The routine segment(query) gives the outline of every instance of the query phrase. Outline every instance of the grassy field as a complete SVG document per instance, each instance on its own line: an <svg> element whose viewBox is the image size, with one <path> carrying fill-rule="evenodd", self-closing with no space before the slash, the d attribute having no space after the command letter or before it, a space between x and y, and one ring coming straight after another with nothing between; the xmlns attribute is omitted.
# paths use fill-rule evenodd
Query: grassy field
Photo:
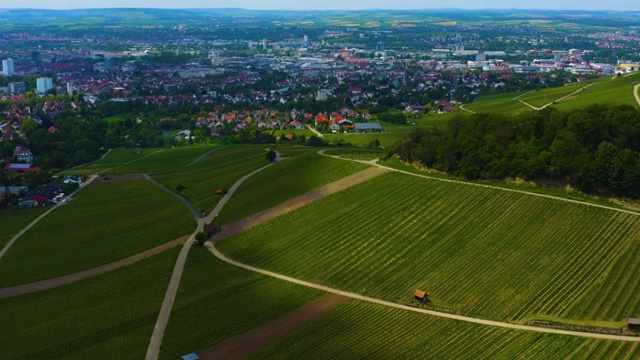
<svg viewBox="0 0 640 360"><path fill-rule="evenodd" d="M602 345L608 348L620 343L587 340L575 337L550 335L496 328L439 318L363 302L351 300L314 322L270 345L266 348L248 357L248 359L296 359L300 358L313 359L319 358L332 359L491 359L560 359L569 357L583 346ZM624 348L639 354L640 348L639 344L630 344Z"/></svg>
<svg viewBox="0 0 640 360"><path fill-rule="evenodd" d="M46 291L0 300L2 326L0 326L0 358L7 360L56 359L143 359L178 251L176 248L137 263L94 278Z"/></svg>
<svg viewBox="0 0 640 360"><path fill-rule="evenodd" d="M6 254L0 262L0 287L22 284L72 273L104 264L141 252L192 232L195 225L195 221L184 205L179 200L145 180L127 182L99 183L92 184L74 196L73 200L54 211L23 235Z"/></svg>
<svg viewBox="0 0 640 360"><path fill-rule="evenodd" d="M519 98L521 100L527 103L536 107L541 107L548 104L560 99L572 93L580 90L587 85L594 82L590 81L590 82L568 84L564 86L550 88L532 92Z"/></svg>
<svg viewBox="0 0 640 360"><path fill-rule="evenodd" d="M113 149L103 158L79 167L67 170L61 173L64 175L78 174L85 175L103 173L110 173L109 170L120 166L126 163L134 162L145 157L154 152L163 150L161 149L140 149L139 151L136 149Z"/></svg>
<svg viewBox="0 0 640 360"><path fill-rule="evenodd" d="M292 284L238 268L218 260L207 249L193 249L189 255L183 276L161 349L161 359L178 359L181 355L201 350L232 336L242 333L303 306L324 294L320 291Z"/></svg>
<svg viewBox="0 0 640 360"><path fill-rule="evenodd" d="M561 101L557 104L553 106L560 110L568 110L585 107L595 103L610 105L630 105L640 109L634 97L633 92L634 83L637 84L640 82L640 73L635 73L628 76L623 76L619 78L605 78L601 81L591 86L588 90L582 91L574 96Z"/></svg>
<svg viewBox="0 0 640 360"><path fill-rule="evenodd" d="M465 109L475 112L497 112L501 113L523 111L530 111L531 109L513 98L525 94L525 92L520 93L510 93L495 95L491 95L478 98L475 102L463 105Z"/></svg>
<svg viewBox="0 0 640 360"><path fill-rule="evenodd" d="M222 242L220 248L228 255L241 261L299 278L357 292L366 287L369 295L401 303L408 303L415 288L428 289L434 305L466 315L519 322L540 315L556 318L582 320L605 326L621 326L626 318L640 312L640 291L632 275L640 265L637 255L640 245L640 220L638 216L535 196L425 179L399 174L386 174L359 186L321 200Z"/></svg>
<svg viewBox="0 0 640 360"><path fill-rule="evenodd" d="M480 97L475 102L464 105L465 109L477 112L507 112L528 111L531 109L517 100L521 100L535 107L541 107L558 100L557 104L549 105L561 110L569 110L586 107L594 103L613 105L630 105L636 107L638 105L633 96L633 85L640 82L640 73L619 77L604 77L579 83L573 83L565 86L543 89L537 91L517 93L510 93ZM567 98L560 100L561 98L581 89L586 85L590 85L588 89L579 92Z"/></svg>
<svg viewBox="0 0 640 360"><path fill-rule="evenodd" d="M37 208L30 208L20 209L16 208L7 210L0 210L0 223L3 223L0 227L0 250L9 242L11 238L48 209L43 207L39 207Z"/></svg>
<svg viewBox="0 0 640 360"><path fill-rule="evenodd" d="M326 184L367 168L367 165L333 159L321 156L314 152L310 152L285 160L259 173L247 180L225 206L216 220L216 224L224 224L279 204L285 201Z"/></svg>
<svg viewBox="0 0 640 360"><path fill-rule="evenodd" d="M231 147L211 154L211 158L205 159L191 166L183 167L184 171L179 172L168 175L159 175L155 178L170 189L174 190L181 185L186 188L181 193L186 196L197 209L203 209L212 210L222 196L216 194L217 189L227 190L240 178L250 172L268 164L265 157L266 153L263 148L254 147L247 149Z"/></svg>

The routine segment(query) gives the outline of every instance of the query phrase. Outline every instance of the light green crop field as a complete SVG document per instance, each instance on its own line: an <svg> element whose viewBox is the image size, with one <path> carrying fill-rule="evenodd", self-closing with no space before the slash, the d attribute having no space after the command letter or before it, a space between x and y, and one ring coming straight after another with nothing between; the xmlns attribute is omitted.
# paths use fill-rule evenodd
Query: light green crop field
<svg viewBox="0 0 640 360"><path fill-rule="evenodd" d="M198 168L167 175L159 175L155 177L161 183L174 191L181 185L185 187L182 193L197 209L203 209L212 210L222 196L216 194L217 189L227 190L239 179L250 172L268 164L265 156L266 152L261 148L255 148L237 152L215 153L211 155L223 155L202 161L184 169Z"/></svg>
<svg viewBox="0 0 640 360"><path fill-rule="evenodd" d="M542 89L528 93L510 93L480 97L475 102L464 105L465 109L477 112L506 112L529 111L531 109L517 100L521 100L535 107L541 107L557 100L556 104L549 105L561 110L569 110L586 107L595 103L611 105L627 105L638 106L633 94L633 85L640 83L640 73L618 77L603 77L579 83L573 83L566 86ZM576 91L577 93L566 98L560 99ZM590 86L585 90L580 90L587 85Z"/></svg>
<svg viewBox="0 0 640 360"><path fill-rule="evenodd" d="M640 354L639 344L591 340L575 337L544 334L504 329L439 318L426 315L354 300L350 300L312 323L278 340L262 350L251 355L247 359L332 359L509 359L559 359L568 358L584 347L603 347L599 354L606 355L602 350L625 347L627 357L614 357L618 359L626 358L631 359Z"/></svg>
<svg viewBox="0 0 640 360"><path fill-rule="evenodd" d="M0 329L0 358L8 360L53 359L140 359L144 357L171 272L179 250L175 248L153 257L103 275L57 288L26 295L0 300L2 325Z"/></svg>
<svg viewBox="0 0 640 360"><path fill-rule="evenodd" d="M7 210L0 210L0 223L2 224L0 227L0 250L11 240L11 238L19 232L40 215L50 208L38 207L36 208L26 208L20 209L16 208Z"/></svg>
<svg viewBox="0 0 640 360"><path fill-rule="evenodd" d="M475 112L496 112L501 113L523 111L530 111L530 108L516 100L514 98L525 93L524 91L520 93L510 93L480 97L474 103L464 104L465 109Z"/></svg>
<svg viewBox="0 0 640 360"><path fill-rule="evenodd" d="M545 89L540 89L539 91L535 91L521 97L518 99L536 107L541 107L577 91L588 91L586 90L581 90L586 86L593 83L593 81L587 81L589 82L577 83L573 83L563 86Z"/></svg>
<svg viewBox="0 0 640 360"><path fill-rule="evenodd" d="M271 320L287 314L326 294L321 291L292 284L245 270L225 263L217 259L206 249L192 249L189 255L162 345L160 359L177 359L182 355L204 349L232 336L242 333Z"/></svg>
<svg viewBox="0 0 640 360"><path fill-rule="evenodd" d="M199 157L216 148L217 146L207 145L201 146L188 146L169 149L163 149L152 153L134 162L127 163L121 166L113 168L109 173L123 174L136 173L144 173L155 174L177 172L182 167L186 166Z"/></svg>
<svg viewBox="0 0 640 360"><path fill-rule="evenodd" d="M272 207L294 197L359 171L366 169L368 165L328 158L313 152L310 152L285 160L256 174L243 183L234 195L225 206L216 219L216 224L224 224Z"/></svg>
<svg viewBox="0 0 640 360"><path fill-rule="evenodd" d="M66 175L77 174L84 175L104 173L110 173L109 170L120 166L126 163L137 161L154 152L163 150L161 149L139 149L139 151L135 149L113 149L103 158L75 168L64 171L61 173Z"/></svg>
<svg viewBox="0 0 640 360"><path fill-rule="evenodd" d="M563 100L552 106L560 110L568 110L585 107L595 103L606 105L629 105L636 108L640 108L633 94L634 84L640 83L640 73L635 73L630 75L617 78L607 78L589 87L589 89L581 92L569 98Z"/></svg>
<svg viewBox="0 0 640 360"><path fill-rule="evenodd" d="M91 268L127 257L191 233L195 226L195 221L182 202L145 180L126 182L104 182L91 184L75 195L73 200L55 210L19 238L0 261L0 287L22 284L68 274Z"/></svg>
<svg viewBox="0 0 640 360"><path fill-rule="evenodd" d="M470 316L520 322L541 316L565 321L580 321L599 326L622 326L626 318L640 312L640 286L631 275L640 271L640 218L635 215L531 195L421 178L409 175L390 173L375 178L366 183L318 201L221 242L220 249L234 259L291 276L356 292L366 286L368 295L400 303L408 303L415 288L428 290L434 306Z"/></svg>

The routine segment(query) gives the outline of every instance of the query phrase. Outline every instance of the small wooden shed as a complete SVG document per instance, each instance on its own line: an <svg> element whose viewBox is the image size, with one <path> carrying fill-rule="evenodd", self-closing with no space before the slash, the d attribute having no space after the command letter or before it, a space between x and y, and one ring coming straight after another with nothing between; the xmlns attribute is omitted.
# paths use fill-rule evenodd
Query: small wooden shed
<svg viewBox="0 0 640 360"><path fill-rule="evenodd" d="M420 290L416 290L414 294L414 299L422 304L426 304L428 300L428 294L425 292Z"/></svg>
<svg viewBox="0 0 640 360"><path fill-rule="evenodd" d="M640 318L628 318L628 330L639 330L640 328Z"/></svg>

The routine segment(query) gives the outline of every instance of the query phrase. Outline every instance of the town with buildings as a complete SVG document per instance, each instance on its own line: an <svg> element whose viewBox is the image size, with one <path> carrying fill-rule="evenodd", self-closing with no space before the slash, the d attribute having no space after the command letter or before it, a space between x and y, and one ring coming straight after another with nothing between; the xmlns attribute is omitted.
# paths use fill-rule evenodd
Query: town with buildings
<svg viewBox="0 0 640 360"><path fill-rule="evenodd" d="M640 68L637 46L640 36L634 27L611 33L594 32L550 34L524 24L512 27L454 26L445 33L427 31L410 44L393 39L408 32L407 27L385 28L346 26L331 26L308 29L279 26L266 33L250 27L238 28L244 32L217 30L222 23L157 27L152 30L137 27L112 31L99 28L81 32L41 33L33 30L0 33L0 58L2 62L0 81L0 140L7 145L1 154L4 172L25 172L62 167L90 160L101 146L165 146L188 142L205 142L233 136L247 140L245 133L278 130L312 130L315 134L350 132L380 132L385 130L373 115L391 112L403 113L404 117L432 115L455 112L460 104L471 103L479 96L561 86L597 77L634 72ZM104 123L105 140L98 145L85 143L81 152L75 151L69 163L44 153L26 157L12 150L29 145L41 153L45 148L29 142L28 137L63 137L70 117ZM114 125L108 119L125 119L125 125ZM281 134L282 141L293 139L294 135ZM229 20L236 26L248 25L240 21Z"/></svg>

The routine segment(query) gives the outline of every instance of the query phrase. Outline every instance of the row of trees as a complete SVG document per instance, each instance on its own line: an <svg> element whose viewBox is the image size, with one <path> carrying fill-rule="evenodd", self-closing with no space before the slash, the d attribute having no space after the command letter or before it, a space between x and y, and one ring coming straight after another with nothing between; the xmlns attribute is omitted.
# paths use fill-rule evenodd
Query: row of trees
<svg viewBox="0 0 640 360"><path fill-rule="evenodd" d="M410 162L417 162L427 167L473 179L497 179L516 177L532 180L552 180L565 181L586 192L640 198L640 112L631 106L605 106L596 104L584 109L569 111L560 111L550 108L540 111L515 114L477 114L467 118L455 118L444 128L427 128L417 129L396 145L394 150L401 159Z"/></svg>

